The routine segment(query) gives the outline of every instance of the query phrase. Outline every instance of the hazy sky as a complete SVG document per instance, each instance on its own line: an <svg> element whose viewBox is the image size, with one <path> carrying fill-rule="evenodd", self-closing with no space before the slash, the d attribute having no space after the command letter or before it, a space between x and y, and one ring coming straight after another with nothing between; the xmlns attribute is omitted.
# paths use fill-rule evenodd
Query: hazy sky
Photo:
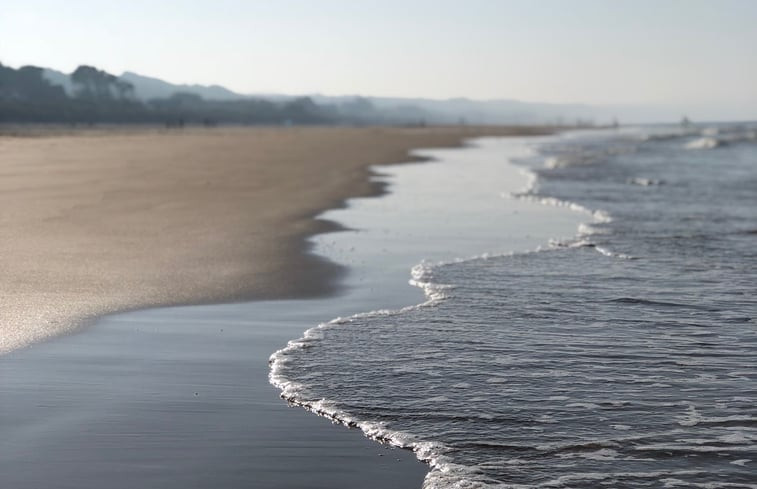
<svg viewBox="0 0 757 489"><path fill-rule="evenodd" d="M432 97L508 98L548 102L633 103L734 107L752 111L757 119L757 0L553 0L320 0L216 0L212 1L146 0L3 0L0 9L0 62L13 66L35 64L70 72L79 64L91 64L116 74L129 70L178 82L221 84L240 92L353 94Z"/></svg>

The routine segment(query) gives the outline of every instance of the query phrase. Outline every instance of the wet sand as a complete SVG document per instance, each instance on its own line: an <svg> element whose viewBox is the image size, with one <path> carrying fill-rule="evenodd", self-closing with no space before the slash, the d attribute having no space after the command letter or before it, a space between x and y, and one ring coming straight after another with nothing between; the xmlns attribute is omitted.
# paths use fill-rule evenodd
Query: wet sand
<svg viewBox="0 0 757 489"><path fill-rule="evenodd" d="M531 128L333 128L229 128L168 131L130 128L74 132L41 130L21 132L22 137L0 136L0 222L4 238L0 243L0 353L73 329L103 314L159 306L227 302L260 299L322 296L334 291L341 269L306 253L304 237L329 229L329 224L312 218L321 210L341 206L345 198L380 194L382 186L370 181L369 165L406 161L411 148L456 146L464 138L485 135L535 134L545 131Z"/></svg>
<svg viewBox="0 0 757 489"><path fill-rule="evenodd" d="M375 488L420 489L427 469L410 451L389 448L364 437L360 430L347 430L302 409L289 407L267 381L268 355L323 317L305 300L235 304L154 309L108 316L98 321L94 327L0 356L0 487L11 489L59 488L64 489L120 489L145 488L176 489L235 488L330 489Z"/></svg>

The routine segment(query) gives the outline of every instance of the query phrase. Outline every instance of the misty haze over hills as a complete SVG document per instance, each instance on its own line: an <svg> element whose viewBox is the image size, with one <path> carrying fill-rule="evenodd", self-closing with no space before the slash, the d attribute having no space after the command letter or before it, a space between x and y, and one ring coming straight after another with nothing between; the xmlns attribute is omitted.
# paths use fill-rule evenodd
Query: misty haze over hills
<svg viewBox="0 0 757 489"><path fill-rule="evenodd" d="M515 100L494 100L482 101L459 98L444 100L417 98L378 97L352 95L338 96L310 95L305 95L318 105L339 107L341 112L359 116L364 120L379 122L383 120L408 123L421 122L432 124L573 124L577 122L606 124L612 121L618 111L613 109L577 104L554 104L522 102ZM279 102L297 99L296 95L270 94L239 94L219 85L173 84L160 79L126 71L117 78L133 85L135 98L144 101L167 98L179 93L193 94L207 100L224 101L239 101L252 98ZM73 95L74 89L69 75L50 69L43 69L44 77L53 84L62 86L68 95ZM626 108L620 112L629 112Z"/></svg>
<svg viewBox="0 0 757 489"><path fill-rule="evenodd" d="M260 94L240 94L219 85L173 84L160 79L129 72L116 76L90 66L81 66L70 75L51 69L27 66L16 69L0 65L0 122L163 122L167 124L201 123L264 124L397 124L405 125L454 124L484 125L489 124L608 125L617 118L624 123L677 121L683 114L672 108L632 106L594 106L578 104L555 104L524 102L513 100L474 100L458 98L444 100L393 97Z"/></svg>
<svg viewBox="0 0 757 489"><path fill-rule="evenodd" d="M135 96L143 101L159 98L168 98L176 93L190 93L198 95L206 99L217 100L234 100L244 98L244 96L233 92L223 87L216 85L209 86L172 84L159 79L140 75L132 72L126 71L117 78L130 83L134 86ZM68 95L74 95L74 86L69 74L54 70L45 68L42 75L53 84L62 86Z"/></svg>
<svg viewBox="0 0 757 489"><path fill-rule="evenodd" d="M565 105L526 103L512 100L476 101L463 98L445 100L436 100L420 98L398 98L351 95L339 96L327 96L316 94L304 94L318 104L340 106L352 111L370 113L371 109L366 101L375 109L409 121L425 119L429 122L456 124L462 122L474 124L533 123L552 123L562 119L566 123L574 123L576 118L588 121L600 115L598 109L583 105ZM159 79L145 76L126 71L119 78L134 84L136 97L144 100L167 97L178 92L194 93L206 99L221 100L237 100L251 97L278 101L298 98L293 95L271 94L255 94L245 95L236 93L221 86L185 85L172 84Z"/></svg>
<svg viewBox="0 0 757 489"><path fill-rule="evenodd" d="M409 121L424 119L430 123L458 124L462 121L469 124L574 124L578 120L585 123L608 124L618 118L627 123L662 122L677 122L686 111L680 107L662 107L639 105L596 106L585 104L563 104L528 102L506 99L484 100L474 100L462 97L442 100L418 97L410 98L357 95L327 96L316 94L303 94L319 104L346 106L362 100L367 101L377 109ZM199 95L206 99L223 100L237 100L251 97L275 101L295 99L301 95L267 94L240 94L218 85L205 86L199 85L173 84L156 78L141 75L127 71L119 77L132 83L139 98L146 100L153 98L167 97L176 92L187 92Z"/></svg>

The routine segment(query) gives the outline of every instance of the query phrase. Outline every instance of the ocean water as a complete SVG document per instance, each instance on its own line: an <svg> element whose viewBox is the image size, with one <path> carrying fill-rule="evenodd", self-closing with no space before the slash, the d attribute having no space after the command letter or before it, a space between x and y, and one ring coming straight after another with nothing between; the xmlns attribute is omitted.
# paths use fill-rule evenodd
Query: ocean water
<svg viewBox="0 0 757 489"><path fill-rule="evenodd" d="M741 124L691 128L657 127L578 133L543 140L516 161L531 176L529 188L508 192L521 205L537 206L551 213L575 212L583 222L572 237L557 234L530 249L485 249L452 257L441 254L412 268L412 283L425 292L425 301L413 306L367 312L323 323L271 356L271 379L289 401L361 430L379 440L411 449L432 467L424 487L706 487L757 487L757 128ZM502 225L492 217L477 223L473 216L461 223L468 234ZM472 244L491 248L492 240Z"/></svg>

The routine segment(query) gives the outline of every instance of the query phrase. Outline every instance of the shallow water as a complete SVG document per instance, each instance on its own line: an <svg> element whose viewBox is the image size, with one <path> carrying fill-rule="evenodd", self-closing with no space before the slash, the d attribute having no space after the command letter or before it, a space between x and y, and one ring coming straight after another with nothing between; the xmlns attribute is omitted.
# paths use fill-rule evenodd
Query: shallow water
<svg viewBox="0 0 757 489"><path fill-rule="evenodd" d="M538 152L519 161L536 175L531 190L520 194L523 203L538 204L553 212L578 211L586 222L573 239L557 239L540 251L415 267L415 280L429 299L421 306L362 314L322 325L274 356L273 377L289 399L364 430L367 434L413 449L433 466L426 487L757 487L757 267L757 146L752 127L722 127L700 129L659 128L576 134L542 142ZM497 220L464 221L464 234L480 228L497 229Z"/></svg>

